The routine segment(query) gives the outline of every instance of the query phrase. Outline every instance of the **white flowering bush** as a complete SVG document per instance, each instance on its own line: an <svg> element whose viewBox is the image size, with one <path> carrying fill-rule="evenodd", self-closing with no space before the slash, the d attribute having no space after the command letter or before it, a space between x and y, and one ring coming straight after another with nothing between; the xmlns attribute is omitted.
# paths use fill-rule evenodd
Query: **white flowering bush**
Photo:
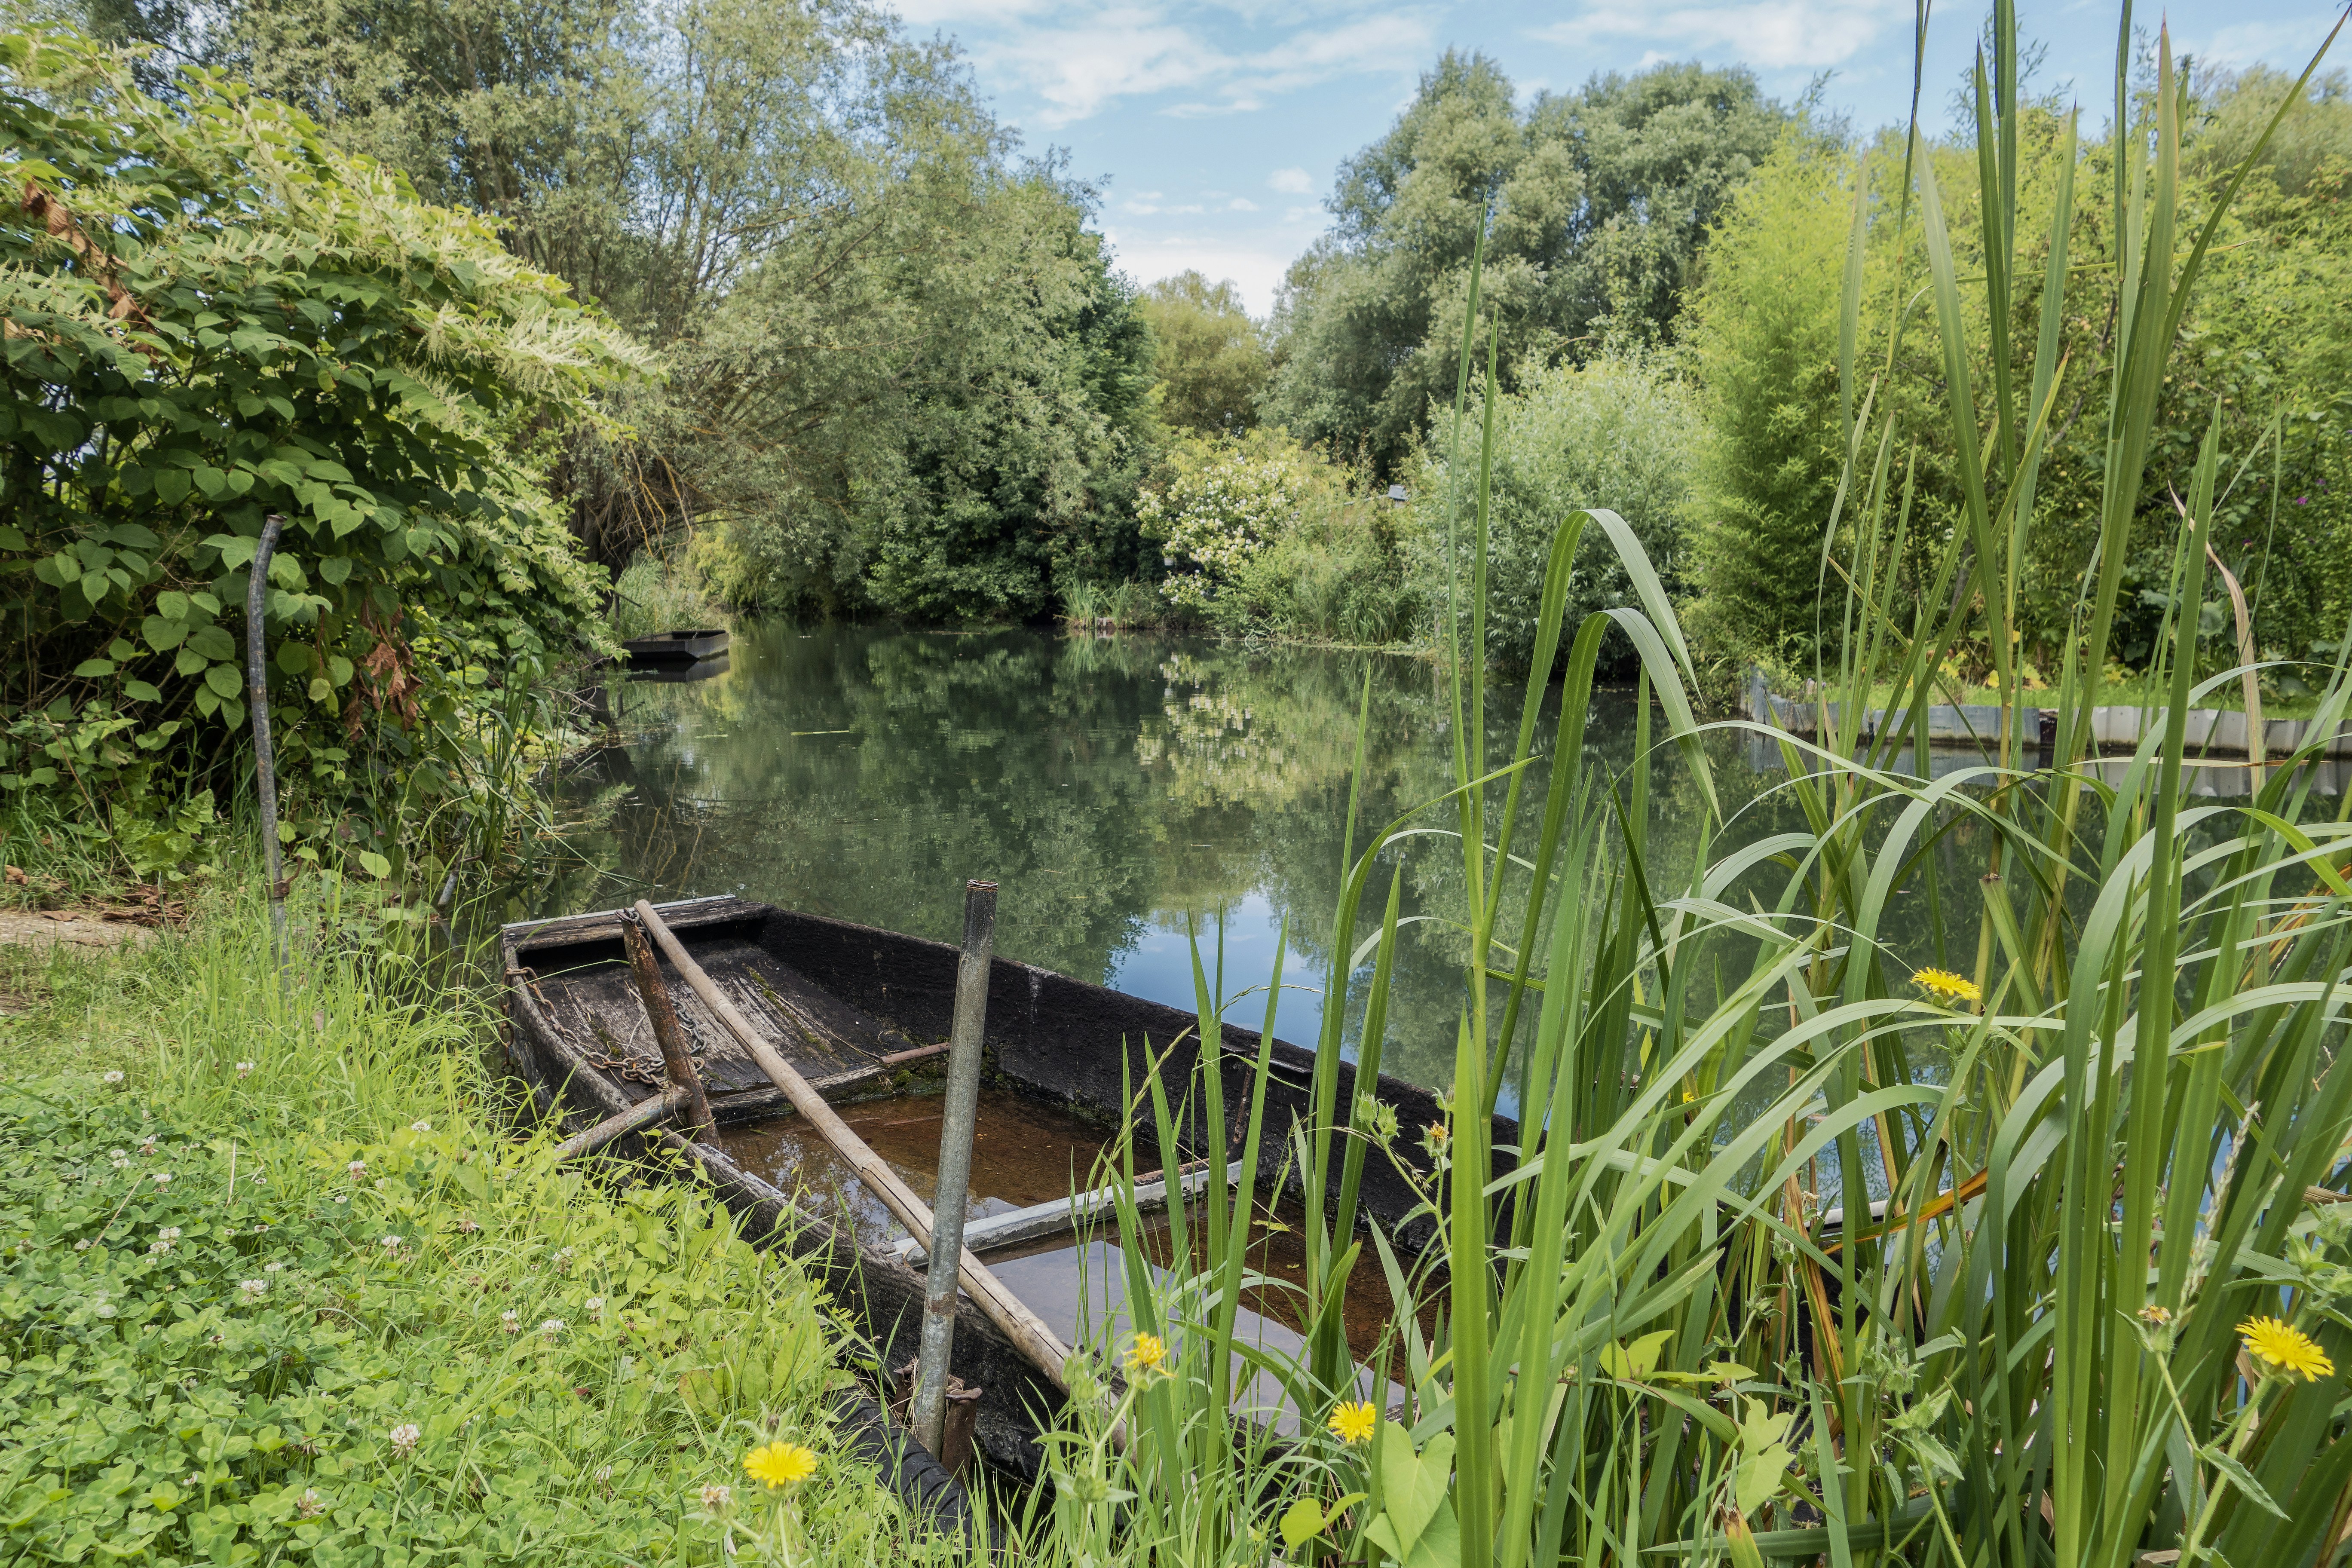
<svg viewBox="0 0 2352 1568"><path fill-rule="evenodd" d="M1206 614L1220 591L1240 575L1294 522L1311 483L1301 465L1314 461L1278 432L1255 432L1239 439L1186 440L1172 449L1169 458L1171 475L1163 486L1144 490L1137 509L1143 536L1160 541L1167 574L1160 592L1171 605Z"/></svg>

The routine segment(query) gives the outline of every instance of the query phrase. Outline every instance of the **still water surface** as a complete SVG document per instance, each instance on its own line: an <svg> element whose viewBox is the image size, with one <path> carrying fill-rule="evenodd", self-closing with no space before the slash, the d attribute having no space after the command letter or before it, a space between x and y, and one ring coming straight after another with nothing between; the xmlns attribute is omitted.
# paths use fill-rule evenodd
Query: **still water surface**
<svg viewBox="0 0 2352 1568"><path fill-rule="evenodd" d="M706 681L617 683L617 740L565 768L560 792L583 865L532 912L556 912L725 892L950 942L960 937L964 879L999 881L998 952L1191 1011L1194 932L1202 963L1243 1021L1258 1023L1278 950L1285 981L1276 1032L1311 1044L1321 1027L1360 705L1370 672L1363 823L1384 823L1448 787L1452 742L1439 666L1413 657L1010 630L967 635L761 619L737 630L728 671ZM1403 931L1385 1067L1400 1077L1435 1085L1450 1077L1461 977L1462 869L1451 833L1412 837L1383 856L1402 872ZM1773 751L1727 729L1704 738L1728 825L1711 852L1803 826ZM1671 746L1654 749L1649 870L1654 885L1678 886L1697 849L1698 792ZM1633 696L1622 689L1596 694L1585 740L1589 763L1618 777L1634 760ZM1970 898L1982 848L1954 839L1938 851L1951 899ZM1517 721L1515 691L1492 704L1487 755L1507 757ZM1359 913L1359 937L1377 931L1389 878L1383 868ZM1345 1024L1352 1051L1370 963L1352 978ZM1523 837L1532 839L1547 775L1531 773ZM1537 729L1546 763L1558 716L1548 710ZM1450 805L1416 820L1450 831ZM1940 958L1923 935L1916 963Z"/></svg>

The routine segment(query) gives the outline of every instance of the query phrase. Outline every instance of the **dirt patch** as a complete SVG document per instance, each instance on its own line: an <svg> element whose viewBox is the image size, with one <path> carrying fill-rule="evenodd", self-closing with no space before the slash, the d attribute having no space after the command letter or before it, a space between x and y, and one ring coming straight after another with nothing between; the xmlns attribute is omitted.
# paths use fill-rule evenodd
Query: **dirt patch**
<svg viewBox="0 0 2352 1568"><path fill-rule="evenodd" d="M0 910L0 943L41 948L61 945L109 949L129 942L143 943L154 937L157 926L132 919L114 918L102 911L69 910Z"/></svg>

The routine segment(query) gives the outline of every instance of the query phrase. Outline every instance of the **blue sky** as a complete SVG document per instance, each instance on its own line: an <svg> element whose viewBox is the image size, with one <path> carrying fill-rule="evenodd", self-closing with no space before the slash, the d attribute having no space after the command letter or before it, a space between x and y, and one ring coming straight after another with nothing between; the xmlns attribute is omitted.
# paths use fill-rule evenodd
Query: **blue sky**
<svg viewBox="0 0 2352 1568"><path fill-rule="evenodd" d="M896 8L913 31L955 38L1003 120L1020 129L1030 151L1066 147L1074 174L1106 178L1101 220L1126 272L1144 283L1189 267L1238 282L1253 311L1266 311L1287 263L1326 226L1322 201L1339 161L1382 132L1412 94L1418 76L1449 46L1481 49L1498 60L1523 93L1574 88L1592 73L1682 58L1749 65L1773 94L1790 99L1828 70L1825 107L1865 127L1903 119L1910 86L1914 14L1908 0L1562 0L1550 4L1348 5L1322 0L1234 0L1223 5L1084 4L1070 0L900 0ZM2312 0L2205 0L2170 11L2175 44L2217 61L2300 67L2336 14ZM2113 0L2026 1L2021 25L2050 46L2043 78L2053 88L2078 71L2087 108L2106 102L2117 12ZM1928 82L1938 121L1984 12L1981 5L1946 4L1931 24ZM2164 12L2143 2L2135 18L2151 29Z"/></svg>

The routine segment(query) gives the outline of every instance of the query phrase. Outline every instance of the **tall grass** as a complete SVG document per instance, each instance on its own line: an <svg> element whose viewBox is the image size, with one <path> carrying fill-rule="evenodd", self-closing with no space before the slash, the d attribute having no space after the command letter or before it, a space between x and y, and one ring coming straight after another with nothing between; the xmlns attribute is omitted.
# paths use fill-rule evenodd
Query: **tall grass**
<svg viewBox="0 0 2352 1568"><path fill-rule="evenodd" d="M2089 721L2151 458L2167 360L2235 181L2189 225L2179 162L2187 87L2161 29L2147 91L2133 90L2129 11L2118 34L2106 253L2075 256L2062 216L2039 282L2017 277L2018 40L2012 5L1998 0L1973 84L1985 265L1964 278L1932 167L1915 140L1892 210L1855 209L1840 360L1850 458L1823 538L1824 619L1843 617L1816 744L1774 731L1806 828L1745 844L1718 818L1687 693L1696 673L1658 578L1621 519L1598 509L1564 521L1553 542L1523 715L1507 756L1485 753L1494 327L1474 258L1448 466L1466 570L1447 602L1454 788L1394 823L1349 822L1327 995L1372 960L1359 1067L1378 1070L1400 899L1393 872L1380 931L1357 931L1385 850L1406 832L1455 835L1468 896L1451 1120L1413 1160L1371 1101L1339 1104L1345 1008L1326 1009L1308 1118L1286 1131L1306 1199L1305 1352L1282 1356L1235 1340L1236 1306L1250 1290L1242 1204L1207 1205L1205 1264L1154 1278L1130 1234L1131 1326L1168 1347L1123 1340L1125 1449L1086 1405L1056 1441L1055 1514L1030 1520L1031 1548L1071 1561L1638 1563L1667 1561L1939 1564L2331 1563L2342 1558L2352 1487L2339 1365L2352 1366L2352 1211L2343 1207L2352 1076L2342 1049L2352 826L2312 798L2308 756L2251 771L2247 801L2186 805L2184 712L2221 679L2195 683L2193 624L2160 644L2168 719L2114 779L2090 763ZM2062 395L2105 429L2101 528L2060 674L2055 749L2035 756L2011 637L2042 444ZM1906 432L1880 408L1907 339L1942 371L1961 519L1920 581ZM2006 723L1995 762L1927 783L1893 763L1924 731L1937 669L1966 637L1990 645ZM1363 1248L1390 1279L1408 1399L1365 1439L1340 1310ZM1580 744L1596 658L1617 637L1637 653L1645 693L1638 761L1621 777L1593 772ZM1696 870L1670 886L1648 856L1651 700L1706 804ZM1359 1215L1367 1161L1429 1167L1433 1243L1420 1267ZM2178 604L2202 602L2205 525L2227 455L2209 430L2179 474ZM2059 362L2057 326L2088 275L2116 283L2113 363L2094 371ZM1566 624L1569 565L1591 529L1622 559L1638 602ZM1912 244L1926 257L1915 313L1863 321L1864 247ZM1229 1420L1235 1356L1282 1384L1299 1423L1295 1442ZM1945 901L1931 872L1949 855L1981 857L1980 900ZM1523 1114L1518 1147L1493 1147L1489 1113L1508 1080ZM2320 700L2314 743L2346 716L2352 683L2339 662ZM1250 1191L1268 1065L1261 1057L1240 1155ZM1902 723L1859 734L1867 695L1883 688ZM1961 290L1984 289L1990 342L1971 342ZM1538 742L1544 679L1564 670L1557 729ZM1192 1089L1211 1127L1228 1125L1215 1073ZM1151 1082L1163 1140L1174 1136L1173 1088ZM1219 997L1202 982L1203 1035L1214 1039ZM2071 123L2057 156L2085 167Z"/></svg>

